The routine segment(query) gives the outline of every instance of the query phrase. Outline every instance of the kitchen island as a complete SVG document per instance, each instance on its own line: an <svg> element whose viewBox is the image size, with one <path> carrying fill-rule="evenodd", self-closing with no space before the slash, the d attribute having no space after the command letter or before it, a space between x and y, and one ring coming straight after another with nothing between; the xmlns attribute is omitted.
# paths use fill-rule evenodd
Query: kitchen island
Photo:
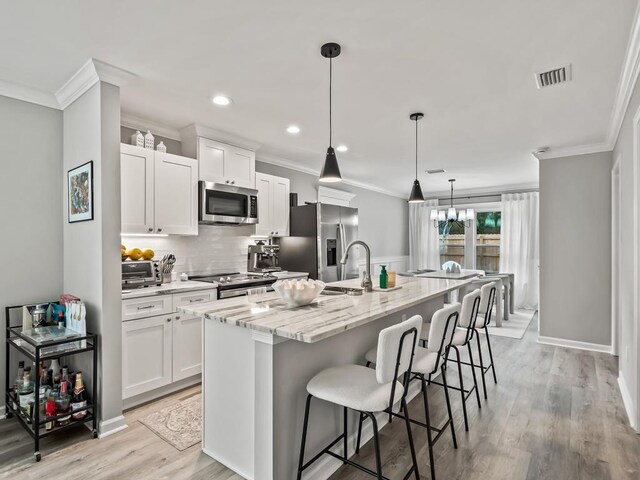
<svg viewBox="0 0 640 480"><path fill-rule="evenodd" d="M247 479L264 480L279 480L295 478L306 394L306 383L320 370L333 366L351 363L364 364L364 353L376 344L379 331L413 314L420 314L428 321L435 310L443 306L445 294L469 282L465 280L398 278L399 290L365 293L359 296L339 295L323 295L309 306L291 308L274 293L261 305L248 304L247 296L180 308L183 312L203 317L203 451ZM311 456L341 432L341 410L320 401L315 401L310 419L306 450ZM305 472L304 478L325 479L343 463L326 455ZM349 420L349 448L354 449L356 420L355 413ZM330 284L336 286L359 287L358 279ZM372 433L364 428L363 439L368 440Z"/></svg>

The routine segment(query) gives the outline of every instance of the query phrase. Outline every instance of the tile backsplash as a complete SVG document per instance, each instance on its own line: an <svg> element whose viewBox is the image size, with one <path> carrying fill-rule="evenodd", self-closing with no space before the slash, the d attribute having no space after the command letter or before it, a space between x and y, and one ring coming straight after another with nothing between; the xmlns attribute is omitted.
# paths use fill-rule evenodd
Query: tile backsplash
<svg viewBox="0 0 640 480"><path fill-rule="evenodd" d="M191 275L228 272L246 272L247 262L247 247L255 242L251 236L253 232L253 227L232 227L199 225L199 236L170 236L166 237L152 236L122 236L122 244L129 248L137 247L141 249L150 248L155 251L155 259L161 259L165 254L172 253L177 257L174 269L178 274L185 272Z"/></svg>

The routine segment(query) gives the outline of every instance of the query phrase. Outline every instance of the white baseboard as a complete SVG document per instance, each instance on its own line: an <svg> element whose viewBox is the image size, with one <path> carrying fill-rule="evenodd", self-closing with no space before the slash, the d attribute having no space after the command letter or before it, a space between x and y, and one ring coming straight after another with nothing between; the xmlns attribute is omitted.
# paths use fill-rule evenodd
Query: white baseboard
<svg viewBox="0 0 640 480"><path fill-rule="evenodd" d="M562 347L584 350L602 353L606 353L611 354L611 345L605 345L571 340L567 339L543 336L539 335L537 341L538 343Z"/></svg>
<svg viewBox="0 0 640 480"><path fill-rule="evenodd" d="M622 398L625 409L629 420L630 425L637 433L638 431L636 417L634 413L635 410L633 406L633 402L625 381L623 377L619 375L618 379L618 383Z"/></svg>
<svg viewBox="0 0 640 480"><path fill-rule="evenodd" d="M231 470L235 473L246 479L252 479L253 477L246 472L236 466L231 462L230 462L211 450L206 448L203 445L202 452L204 453L226 467Z"/></svg>
<svg viewBox="0 0 640 480"><path fill-rule="evenodd" d="M121 415L105 421L100 422L99 427L99 438L103 438L116 433L127 428L127 424L125 423L125 419L123 415Z"/></svg>

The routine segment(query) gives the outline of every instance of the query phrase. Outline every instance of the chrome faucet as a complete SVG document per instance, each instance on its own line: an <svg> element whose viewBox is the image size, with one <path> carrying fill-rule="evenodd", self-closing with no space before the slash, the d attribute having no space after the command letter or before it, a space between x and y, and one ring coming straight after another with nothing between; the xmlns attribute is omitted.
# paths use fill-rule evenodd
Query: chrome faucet
<svg viewBox="0 0 640 480"><path fill-rule="evenodd" d="M370 249L368 245L364 242L360 240L351 241L348 246L347 246L340 262L343 266L346 264L349 252L352 247L356 245L361 245L365 249L366 257L366 264L364 276L362 280L361 286L365 289L366 292L372 292L372 282L370 272L371 263L370 262Z"/></svg>

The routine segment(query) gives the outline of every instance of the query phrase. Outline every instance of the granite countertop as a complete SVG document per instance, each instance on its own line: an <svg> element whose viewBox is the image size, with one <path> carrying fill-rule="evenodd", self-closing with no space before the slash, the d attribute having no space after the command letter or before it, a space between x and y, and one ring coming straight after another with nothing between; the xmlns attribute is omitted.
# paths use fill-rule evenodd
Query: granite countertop
<svg viewBox="0 0 640 480"><path fill-rule="evenodd" d="M277 272L274 272L271 274L275 276L279 279L295 278L308 277L308 273L306 272L281 271Z"/></svg>
<svg viewBox="0 0 640 480"><path fill-rule="evenodd" d="M233 298L191 306L178 307L182 312L199 316L204 318L308 343L313 343L367 323L374 321L444 294L470 282L469 280L422 279L407 277L398 277L397 283L403 287L393 291L365 293L360 296L336 295L322 295L310 305L299 307L290 307L275 293L270 294L264 306L256 307L249 304L246 297ZM334 286L360 287L360 279L330 283Z"/></svg>
<svg viewBox="0 0 640 480"><path fill-rule="evenodd" d="M154 286L131 289L126 289L122 291L122 299L140 298L144 297L169 294L180 292L184 292L193 291L214 289L217 288L217 283L211 283L187 280L188 281L180 281L162 284L161 286Z"/></svg>
<svg viewBox="0 0 640 480"><path fill-rule="evenodd" d="M450 279L456 279L458 280L469 279L477 277L484 275L484 271L480 270L461 269L460 273L455 273L447 272L443 270L434 271L415 275L415 277L420 278Z"/></svg>

